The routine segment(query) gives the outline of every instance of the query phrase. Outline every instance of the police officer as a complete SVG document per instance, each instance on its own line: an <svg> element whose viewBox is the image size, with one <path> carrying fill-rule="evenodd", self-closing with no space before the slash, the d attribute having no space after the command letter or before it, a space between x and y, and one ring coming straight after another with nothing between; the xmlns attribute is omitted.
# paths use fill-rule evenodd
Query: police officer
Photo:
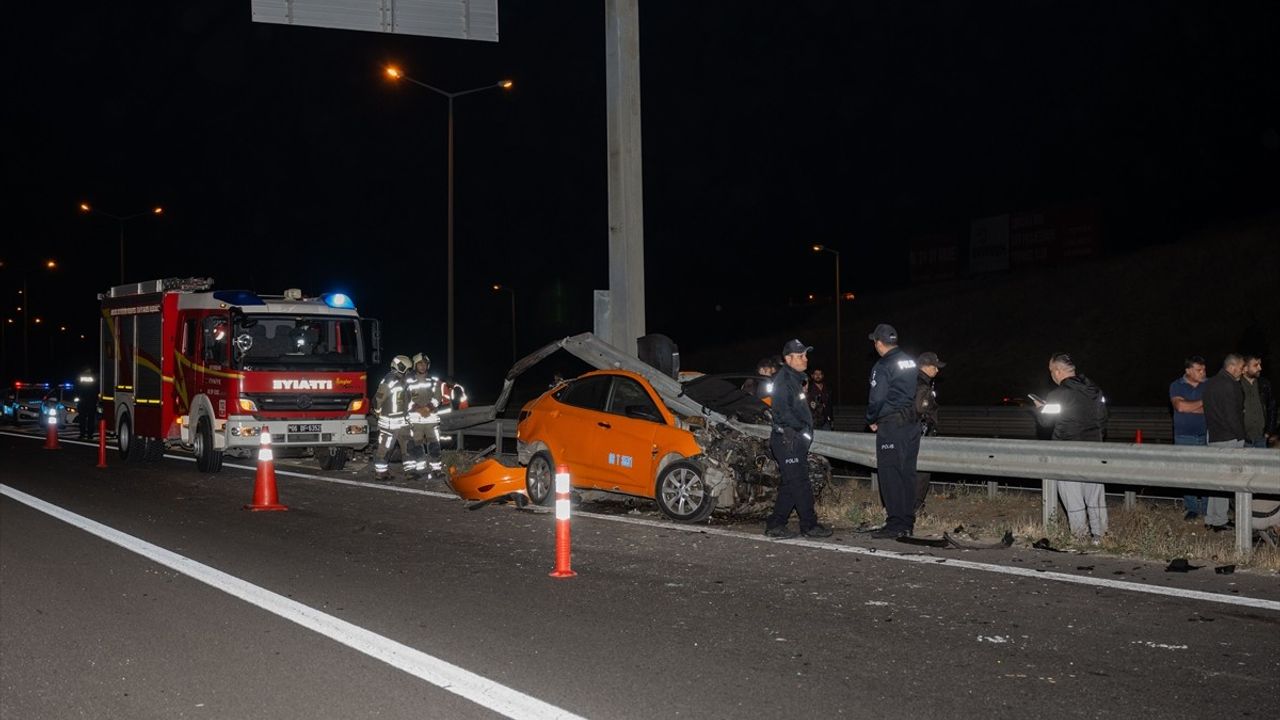
<svg viewBox="0 0 1280 720"><path fill-rule="evenodd" d="M803 389L808 363L807 352L813 348L794 338L785 344L783 350L784 362L773 376L772 407L773 430L770 436L770 448L779 468L780 481L774 508L766 524L765 536L776 538L788 538L796 535L786 527L790 516L794 509L799 517L800 534L810 537L829 537L833 530L818 523L814 506L814 500L808 472L808 451L812 441L813 420Z"/></svg>
<svg viewBox="0 0 1280 720"><path fill-rule="evenodd" d="M1037 408L1036 417L1040 425L1053 427L1052 440L1103 442L1108 415L1106 400L1101 388L1082 374L1078 374L1073 359L1066 353L1057 353L1050 357L1048 368L1051 378L1057 386L1045 399L1033 398ZM1105 484L1099 483L1058 480L1057 485L1059 496L1066 511L1072 534L1082 539L1091 537L1093 544L1099 544L1108 527L1108 516L1105 498Z"/></svg>
<svg viewBox="0 0 1280 720"><path fill-rule="evenodd" d="M874 538L889 539L910 535L913 531L917 472L916 468L921 430L914 404L917 370L915 361L898 347L898 333L891 325L881 323L868 336L881 358L872 369L866 419L869 426L876 434L876 458L880 490L887 514L886 525L872 533Z"/></svg>
<svg viewBox="0 0 1280 720"><path fill-rule="evenodd" d="M413 357L413 371L407 378L409 397L408 417L413 443L412 453L415 472L433 475L443 470L439 432L440 417L438 411L442 403L442 385L439 379L429 375L430 359L425 353L419 353ZM431 459L429 473L427 456Z"/></svg>
<svg viewBox="0 0 1280 720"><path fill-rule="evenodd" d="M399 444L402 457L402 470L408 474L416 464L409 455L412 442L411 431L406 418L409 405L409 393L406 375L411 366L410 359L403 355L398 355L391 361L391 370L382 380L375 394L374 405L379 431L378 444L374 454L375 479L384 480L389 478L389 465L387 460L392 448Z"/></svg>
<svg viewBox="0 0 1280 720"><path fill-rule="evenodd" d="M940 369L947 365L933 352L924 352L917 358L918 374L916 380L915 407L919 420L922 437L937 436L938 414L937 394L934 383ZM922 513L931 482L931 473L917 471L917 478L914 509L914 514L918 516Z"/></svg>

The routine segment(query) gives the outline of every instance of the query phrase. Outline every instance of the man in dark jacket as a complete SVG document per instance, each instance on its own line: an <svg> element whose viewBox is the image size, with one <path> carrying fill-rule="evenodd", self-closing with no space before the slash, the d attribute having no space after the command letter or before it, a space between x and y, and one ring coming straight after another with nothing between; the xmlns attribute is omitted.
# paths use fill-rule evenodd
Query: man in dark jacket
<svg viewBox="0 0 1280 720"><path fill-rule="evenodd" d="M1203 383L1202 399L1206 423L1208 443L1209 447L1240 448L1245 446L1246 433L1244 421L1244 396L1240 383L1244 366L1243 357L1231 352L1224 359L1222 368L1219 373ZM1210 496L1206 504L1205 522L1207 528L1226 529L1228 521L1229 499L1224 496Z"/></svg>
<svg viewBox="0 0 1280 720"><path fill-rule="evenodd" d="M871 534L874 538L889 539L910 535L914 527L915 488L917 480L916 468L921 431L914 405L917 372L915 361L898 347L898 333L892 326L882 323L868 336L881 358L872 369L866 419L869 427L876 435L876 462L881 495L887 514L885 526Z"/></svg>
<svg viewBox="0 0 1280 720"><path fill-rule="evenodd" d="M915 408L920 422L921 436L928 437L937 435L938 415L937 395L934 385L935 379L941 368L945 367L946 363L940 360L935 352L924 352L917 358L918 374L916 379ZM917 470L917 478L915 500L915 515L918 516L922 513L931 482L931 473Z"/></svg>
<svg viewBox="0 0 1280 720"><path fill-rule="evenodd" d="M830 389L825 380L825 372L820 369L814 369L812 373L808 391L809 399L809 404L813 417L814 424L817 429L832 430L833 412Z"/></svg>
<svg viewBox="0 0 1280 720"><path fill-rule="evenodd" d="M1053 428L1052 440L1101 442L1104 438L1107 418L1106 399L1099 387L1082 374L1078 374L1072 358L1067 353L1057 353L1050 358L1048 368L1053 382L1058 386L1043 400L1035 399L1037 420L1042 424ZM1057 484L1059 497L1066 511L1071 532L1078 537L1091 537L1094 544L1099 544L1107 530L1108 518L1105 496L1105 484L1099 483L1059 480Z"/></svg>
<svg viewBox="0 0 1280 720"><path fill-rule="evenodd" d="M795 533L787 529L787 523L793 510L798 513L800 533L808 537L829 537L833 531L817 522L813 495L808 473L808 451L812 441L813 419L803 388L808 364L807 353L813 348L794 338L784 345L783 354L784 362L773 376L772 407L773 430L770 436L770 448L781 475L774 509L766 524L766 536L776 538L794 537Z"/></svg>
<svg viewBox="0 0 1280 720"><path fill-rule="evenodd" d="M1276 434L1277 411L1276 402L1269 380L1262 375L1262 357L1245 354L1241 385L1244 396L1244 419L1246 434L1246 447L1266 449Z"/></svg>

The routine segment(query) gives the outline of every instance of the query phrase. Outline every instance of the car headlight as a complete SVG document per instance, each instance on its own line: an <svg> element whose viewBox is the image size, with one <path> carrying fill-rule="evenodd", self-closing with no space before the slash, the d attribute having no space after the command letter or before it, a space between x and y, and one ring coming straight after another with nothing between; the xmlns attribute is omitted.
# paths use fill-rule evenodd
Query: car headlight
<svg viewBox="0 0 1280 720"><path fill-rule="evenodd" d="M241 410L247 412L257 412L258 408L255 402L246 398L241 398L238 403Z"/></svg>

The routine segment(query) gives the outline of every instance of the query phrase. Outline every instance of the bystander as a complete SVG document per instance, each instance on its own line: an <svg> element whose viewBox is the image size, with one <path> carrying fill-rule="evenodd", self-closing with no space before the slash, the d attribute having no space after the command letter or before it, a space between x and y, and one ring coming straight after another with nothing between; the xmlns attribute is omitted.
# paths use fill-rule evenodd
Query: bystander
<svg viewBox="0 0 1280 720"><path fill-rule="evenodd" d="M1209 447L1244 448L1246 434L1244 424L1244 397L1240 382L1244 366L1243 359L1239 354L1231 353L1224 358L1222 369L1213 377L1205 381L1202 396L1208 443ZM1205 525L1215 531L1228 528L1229 499L1224 496L1210 496L1206 502Z"/></svg>
<svg viewBox="0 0 1280 720"><path fill-rule="evenodd" d="M1174 445L1204 446L1207 442L1203 404L1201 399L1202 385L1206 377L1205 362L1202 356L1194 355L1184 359L1184 374L1172 382L1169 390L1170 402L1173 408ZM1197 519L1204 515L1206 498L1188 493L1184 498L1185 520L1190 521Z"/></svg>
<svg viewBox="0 0 1280 720"><path fill-rule="evenodd" d="M1261 375L1262 369L1262 360L1261 356L1245 354L1241 379L1244 401L1243 409L1245 432L1245 446L1253 448L1267 448L1269 441L1276 435L1276 403L1269 380Z"/></svg>
<svg viewBox="0 0 1280 720"><path fill-rule="evenodd" d="M831 402L831 392L829 387L825 382L825 372L820 369L814 369L811 374L811 379L807 393L815 429L831 430L833 423L833 410Z"/></svg>

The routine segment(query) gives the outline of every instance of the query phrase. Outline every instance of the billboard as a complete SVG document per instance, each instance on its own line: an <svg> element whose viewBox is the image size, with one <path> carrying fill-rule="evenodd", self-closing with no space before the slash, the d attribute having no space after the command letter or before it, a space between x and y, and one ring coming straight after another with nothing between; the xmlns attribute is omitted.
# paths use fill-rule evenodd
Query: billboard
<svg viewBox="0 0 1280 720"><path fill-rule="evenodd" d="M1009 259L1011 267L1023 267L1033 265L1052 264L1097 256L1101 253L1101 213L1095 205L1057 207L1014 213L1009 221Z"/></svg>
<svg viewBox="0 0 1280 720"><path fill-rule="evenodd" d="M257 22L364 31L498 42L498 15L497 0L251 0L252 20Z"/></svg>
<svg viewBox="0 0 1280 720"><path fill-rule="evenodd" d="M955 235L946 233L916 235L910 239L910 282L931 282L953 279L959 275L959 245Z"/></svg>
<svg viewBox="0 0 1280 720"><path fill-rule="evenodd" d="M992 272L1009 269L1010 214L1003 214L971 221L971 228L969 258L969 272L974 273Z"/></svg>

